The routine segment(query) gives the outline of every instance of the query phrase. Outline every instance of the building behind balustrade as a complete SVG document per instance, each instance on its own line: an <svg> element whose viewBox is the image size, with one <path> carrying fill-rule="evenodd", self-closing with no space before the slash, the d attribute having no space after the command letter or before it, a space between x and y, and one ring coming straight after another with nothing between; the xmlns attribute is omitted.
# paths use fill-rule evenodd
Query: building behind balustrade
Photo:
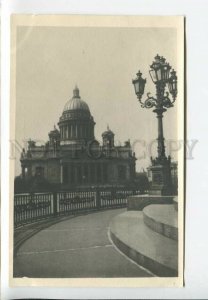
<svg viewBox="0 0 208 300"><path fill-rule="evenodd" d="M136 160L135 155L132 151L130 141L125 142L123 146L116 146L114 143L114 133L108 128L102 135L102 145L95 139L94 132L95 122L87 103L82 100L79 93L79 89L75 87L72 98L65 104L63 112L59 119L58 126L58 130L55 125L53 130L48 133L49 139L45 144L40 146L36 145L35 141L29 140L27 149L23 149L21 156L22 178L25 179L36 177L46 179L50 184L58 185L62 188L85 187L108 186L119 186L123 187L132 185L135 178L135 164Z"/></svg>

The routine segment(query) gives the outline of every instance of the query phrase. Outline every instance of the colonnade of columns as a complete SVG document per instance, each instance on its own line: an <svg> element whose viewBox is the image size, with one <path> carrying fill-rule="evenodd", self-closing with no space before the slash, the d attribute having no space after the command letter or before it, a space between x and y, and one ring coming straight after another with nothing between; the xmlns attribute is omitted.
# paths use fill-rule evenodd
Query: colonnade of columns
<svg viewBox="0 0 208 300"><path fill-rule="evenodd" d="M61 140L70 139L80 139L89 138L93 138L93 127L91 124L85 125L87 124L69 124L65 125L62 125L60 129Z"/></svg>
<svg viewBox="0 0 208 300"><path fill-rule="evenodd" d="M103 183L107 183L108 181L108 166L104 163L96 163L68 164L66 163L61 166L61 183L66 184L70 184L74 185L79 184L88 184Z"/></svg>

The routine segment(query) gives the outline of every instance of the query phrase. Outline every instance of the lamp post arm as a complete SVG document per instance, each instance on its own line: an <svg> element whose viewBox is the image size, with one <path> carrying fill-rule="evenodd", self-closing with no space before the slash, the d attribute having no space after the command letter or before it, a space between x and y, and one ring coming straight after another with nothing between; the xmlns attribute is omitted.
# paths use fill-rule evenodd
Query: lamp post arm
<svg viewBox="0 0 208 300"><path fill-rule="evenodd" d="M157 99L153 98L155 97L150 97L150 93L147 93L147 99L143 102L140 100L139 102L141 103L141 107L144 108L149 108L147 109L154 107L158 106L157 105Z"/></svg>
<svg viewBox="0 0 208 300"><path fill-rule="evenodd" d="M172 102L170 98L169 99L169 94L167 91L166 94L163 98L162 103L163 107L168 108L173 107L173 103L174 103L176 99L175 100L174 96Z"/></svg>

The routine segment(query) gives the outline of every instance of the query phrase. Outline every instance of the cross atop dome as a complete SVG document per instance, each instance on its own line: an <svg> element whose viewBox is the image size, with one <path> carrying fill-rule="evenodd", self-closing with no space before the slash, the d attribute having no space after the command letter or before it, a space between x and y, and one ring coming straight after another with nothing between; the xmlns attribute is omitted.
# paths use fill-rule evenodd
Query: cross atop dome
<svg viewBox="0 0 208 300"><path fill-rule="evenodd" d="M73 98L80 98L79 91L79 89L76 84L75 87L73 91Z"/></svg>

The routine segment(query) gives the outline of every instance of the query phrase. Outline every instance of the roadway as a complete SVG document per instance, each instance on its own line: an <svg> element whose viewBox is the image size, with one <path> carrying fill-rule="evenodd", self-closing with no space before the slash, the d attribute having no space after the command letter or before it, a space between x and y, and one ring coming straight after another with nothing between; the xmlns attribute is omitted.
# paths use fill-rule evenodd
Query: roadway
<svg viewBox="0 0 208 300"><path fill-rule="evenodd" d="M126 209L115 209L113 210L108 210L75 217L55 224L39 232L26 241L19 249L16 257L14 260L14 277L51 278L91 278L96 277L100 278L125 277L151 277L150 273L134 263L118 251L110 241L108 232L111 219L118 214L122 213Z"/></svg>

